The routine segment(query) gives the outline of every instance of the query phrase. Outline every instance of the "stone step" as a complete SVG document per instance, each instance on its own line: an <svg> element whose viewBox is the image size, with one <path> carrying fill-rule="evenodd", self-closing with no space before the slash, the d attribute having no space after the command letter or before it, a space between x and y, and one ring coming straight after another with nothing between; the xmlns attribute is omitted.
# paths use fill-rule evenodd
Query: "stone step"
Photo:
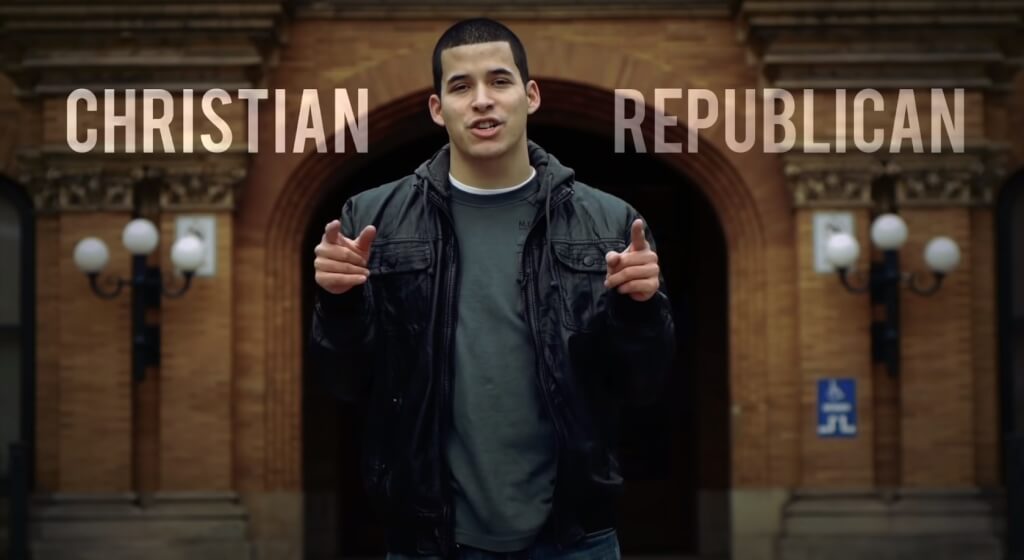
<svg viewBox="0 0 1024 560"><path fill-rule="evenodd" d="M999 499L977 492L921 491L902 491L885 495L869 493L796 493L784 509L782 533L778 543L781 558L788 560L900 560L924 558L931 560L1000 560L1002 556L1002 535L1005 529L1002 504Z"/></svg>
<svg viewBox="0 0 1024 560"><path fill-rule="evenodd" d="M999 504L978 495L941 493L919 493L903 493L894 498L865 495L839 495L827 496L801 495L786 506L783 519L785 535L820 535L853 536L859 535L928 536L992 537L1002 534L1005 523Z"/></svg>
<svg viewBox="0 0 1024 560"><path fill-rule="evenodd" d="M109 541L127 538L144 541L154 539L177 540L184 539L205 540L245 539L247 515L241 505L230 501L208 500L159 500L144 507L126 500L65 499L50 502L38 501L33 505L31 537L34 541L81 540L86 539Z"/></svg>
<svg viewBox="0 0 1024 560"><path fill-rule="evenodd" d="M248 516L234 494L203 493L150 496L142 506L133 495L57 495L35 499L32 505L30 539L34 559L73 560L131 560L143 558L150 560L194 559L247 560L251 552L247 537Z"/></svg>
<svg viewBox="0 0 1024 560"><path fill-rule="evenodd" d="M161 540L133 540L106 543L80 542L69 548L68 543L57 543L45 541L35 541L31 544L33 560L110 560L114 559L181 560L186 557L190 560L249 560L252 556L248 543L236 541L180 542Z"/></svg>
<svg viewBox="0 0 1024 560"><path fill-rule="evenodd" d="M1003 560L1003 547L1000 541L994 538L972 538L938 537L927 539L908 537L837 537L832 535L825 537L782 537L779 542L780 557L786 560L997 560Z"/></svg>

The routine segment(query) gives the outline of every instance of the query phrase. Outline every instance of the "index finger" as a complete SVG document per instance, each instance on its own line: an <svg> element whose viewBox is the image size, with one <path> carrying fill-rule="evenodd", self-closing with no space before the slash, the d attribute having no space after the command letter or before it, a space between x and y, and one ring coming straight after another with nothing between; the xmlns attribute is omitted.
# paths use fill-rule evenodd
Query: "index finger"
<svg viewBox="0 0 1024 560"><path fill-rule="evenodd" d="M645 235L644 236L645 225L643 220L638 218L632 223L631 230L631 245L634 251L639 251L644 250L649 248Z"/></svg>

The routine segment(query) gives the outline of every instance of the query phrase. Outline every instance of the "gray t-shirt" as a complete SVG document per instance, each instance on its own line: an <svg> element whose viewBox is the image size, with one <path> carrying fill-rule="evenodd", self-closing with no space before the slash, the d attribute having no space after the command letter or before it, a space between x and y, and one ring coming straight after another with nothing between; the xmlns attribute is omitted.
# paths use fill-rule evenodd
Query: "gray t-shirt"
<svg viewBox="0 0 1024 560"><path fill-rule="evenodd" d="M555 431L546 410L538 384L533 343L524 313L520 287L517 278L523 241L539 209L529 198L539 189L536 177L515 190L498 194L476 194L452 187L452 213L459 246L460 264L453 400L453 429L447 448L455 500L455 538L458 543L496 552L512 552L531 545L549 515L556 477L557 447Z"/></svg>

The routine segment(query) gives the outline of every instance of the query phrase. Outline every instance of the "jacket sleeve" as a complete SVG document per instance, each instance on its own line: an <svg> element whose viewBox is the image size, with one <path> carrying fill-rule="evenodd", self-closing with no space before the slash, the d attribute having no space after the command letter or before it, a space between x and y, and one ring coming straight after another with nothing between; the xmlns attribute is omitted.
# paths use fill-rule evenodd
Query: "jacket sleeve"
<svg viewBox="0 0 1024 560"><path fill-rule="evenodd" d="M367 302L363 283L342 294L333 294L316 285L309 344L309 356L312 372L322 385L336 397L347 402L358 400L367 393L369 386L369 358L372 341L372 329L368 317ZM353 203L351 199L344 205L341 217L342 233L345 237L354 238L357 225L354 218Z"/></svg>
<svg viewBox="0 0 1024 560"><path fill-rule="evenodd" d="M604 344L610 354L614 386L621 389L627 402L634 404L650 404L657 400L668 373L672 367L675 351L675 325L663 275L658 290L648 301L640 302L610 289ZM626 243L629 244L629 227L636 218L643 218L631 207L626 229ZM652 249L656 251L654 239L649 227L645 227L645 234Z"/></svg>

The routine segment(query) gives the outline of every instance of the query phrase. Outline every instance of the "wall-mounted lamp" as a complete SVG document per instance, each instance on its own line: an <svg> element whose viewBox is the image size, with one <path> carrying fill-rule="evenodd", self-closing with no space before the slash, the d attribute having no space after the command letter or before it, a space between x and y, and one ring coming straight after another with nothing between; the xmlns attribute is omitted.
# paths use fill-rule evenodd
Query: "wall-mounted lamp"
<svg viewBox="0 0 1024 560"><path fill-rule="evenodd" d="M206 251L205 243L196 235L185 235L176 240L171 249L171 258L176 268L184 273L184 283L177 288L167 289L159 267L148 266L147 258L156 248L159 242L159 234L155 225L147 219L137 218L128 223L123 231L122 242L132 255L132 271L130 279L116 278L112 289L106 290L100 287L99 276L109 260L109 250L103 241L95 237L85 237L77 243L74 250L74 260L77 267L88 275L91 287L96 295L104 299L116 298L125 286L132 285L132 374L135 381L144 380L145 367L159 364L159 326L145 324L145 311L150 308L159 308L161 296L176 298L184 294L190 287L195 272L203 263Z"/></svg>
<svg viewBox="0 0 1024 560"><path fill-rule="evenodd" d="M887 213L877 217L871 225L871 239L875 246L882 251L882 261L872 261L867 278L859 285L855 285L850 279L850 268L856 261L860 252L859 242L849 233L836 233L828 239L825 250L825 258L836 268L841 283L849 291L855 293L870 292L872 303L885 305L885 319L872 324L872 344L874 360L884 362L891 375L898 375L900 361L899 292L901 285L905 284L909 290L919 295L928 296L938 291L945 276L955 269L961 259L958 245L950 237L939 236L930 240L924 250L924 258L931 272L931 282L923 286L919 285L920 274L901 272L899 262L899 250L907 239L908 231L905 222L897 214Z"/></svg>

